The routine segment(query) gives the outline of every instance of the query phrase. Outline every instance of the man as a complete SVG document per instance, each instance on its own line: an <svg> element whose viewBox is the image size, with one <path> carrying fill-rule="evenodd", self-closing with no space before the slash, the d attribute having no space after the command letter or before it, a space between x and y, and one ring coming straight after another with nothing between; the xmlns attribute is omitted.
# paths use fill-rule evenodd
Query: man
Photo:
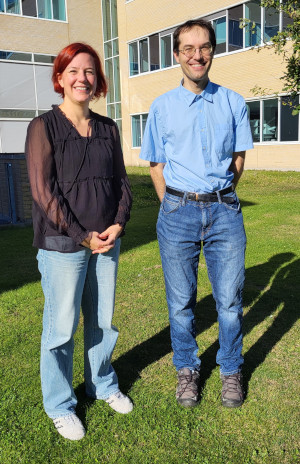
<svg viewBox="0 0 300 464"><path fill-rule="evenodd" d="M157 225L157 232L164 275L170 322L172 347L174 352L173 361L178 374L177 400L180 405L187 407L195 406L199 401L199 381L200 361L197 356L198 348L196 340L194 312L197 293L197 275L200 251L202 246L218 314L220 347L217 356L222 382L222 404L227 407L240 407L243 402L241 367L243 363L242 350L242 293L244 281L244 261L246 241L241 210L235 188L243 171L246 150L253 147L245 103L241 96L230 90L210 82L208 75L212 63L216 42L214 31L210 23L201 19L189 21L178 27L174 33L174 57L181 66L184 76L180 86L158 97L152 104L146 125L140 157L150 161L151 177L161 204Z"/></svg>

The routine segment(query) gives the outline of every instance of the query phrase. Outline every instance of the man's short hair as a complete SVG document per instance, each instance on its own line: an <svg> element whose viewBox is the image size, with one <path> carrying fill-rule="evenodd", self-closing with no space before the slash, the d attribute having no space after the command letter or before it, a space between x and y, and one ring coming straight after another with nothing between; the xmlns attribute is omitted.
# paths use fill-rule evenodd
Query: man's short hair
<svg viewBox="0 0 300 464"><path fill-rule="evenodd" d="M212 26L211 22L203 19L197 19L193 20L189 20L184 23L183 24L178 26L174 32L173 37L173 50L178 56L179 46L180 42L179 37L182 32L186 32L190 30L195 27L199 27L207 30L209 34L209 39L214 51L215 51L216 45L216 41L215 32Z"/></svg>

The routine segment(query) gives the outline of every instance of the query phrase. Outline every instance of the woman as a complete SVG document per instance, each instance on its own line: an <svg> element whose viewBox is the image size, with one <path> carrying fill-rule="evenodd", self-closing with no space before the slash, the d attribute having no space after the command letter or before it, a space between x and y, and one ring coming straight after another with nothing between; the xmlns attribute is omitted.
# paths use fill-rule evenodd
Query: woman
<svg viewBox="0 0 300 464"><path fill-rule="evenodd" d="M77 402L72 385L73 337L78 324L81 305L84 318L84 371L87 396L104 400L118 413L128 413L134 408L129 398L120 392L116 374L111 364L111 357L119 333L112 324L117 270L120 247L120 237L129 218L132 199L124 164L117 126L113 120L96 114L89 109L89 101L107 94L107 86L99 58L95 50L86 44L73 43L62 50L55 59L52 78L54 88L63 98L63 102L58 106L36 118L29 124L25 148L33 201L34 246L39 248L37 257L45 300L41 349L41 381L45 411L53 421L58 432L66 438L79 441L85 434L84 426L74 412Z"/></svg>

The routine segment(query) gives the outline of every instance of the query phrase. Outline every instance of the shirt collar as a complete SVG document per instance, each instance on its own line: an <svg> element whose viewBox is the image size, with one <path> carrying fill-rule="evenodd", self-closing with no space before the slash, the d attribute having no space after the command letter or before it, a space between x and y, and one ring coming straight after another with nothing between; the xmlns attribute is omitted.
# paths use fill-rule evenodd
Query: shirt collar
<svg viewBox="0 0 300 464"><path fill-rule="evenodd" d="M196 94L190 91L183 86L183 78L182 80L179 89L180 94L185 101L190 106L201 98L203 98L207 101L209 102L213 102L213 86L210 80L208 81L207 85L200 95Z"/></svg>

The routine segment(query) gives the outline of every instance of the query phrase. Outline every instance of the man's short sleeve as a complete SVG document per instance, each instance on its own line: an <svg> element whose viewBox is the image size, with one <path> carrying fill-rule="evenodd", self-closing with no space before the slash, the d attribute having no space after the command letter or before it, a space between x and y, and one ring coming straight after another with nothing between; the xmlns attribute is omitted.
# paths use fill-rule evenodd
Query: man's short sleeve
<svg viewBox="0 0 300 464"><path fill-rule="evenodd" d="M233 152L238 152L247 150L253 148L253 144L251 131L249 121L246 105L243 97L239 96L237 108L235 115L235 136L234 143Z"/></svg>
<svg viewBox="0 0 300 464"><path fill-rule="evenodd" d="M166 163L162 126L159 115L158 110L156 109L154 104L152 104L149 113L143 137L142 145L140 154L140 158L146 160L153 162L162 163Z"/></svg>

